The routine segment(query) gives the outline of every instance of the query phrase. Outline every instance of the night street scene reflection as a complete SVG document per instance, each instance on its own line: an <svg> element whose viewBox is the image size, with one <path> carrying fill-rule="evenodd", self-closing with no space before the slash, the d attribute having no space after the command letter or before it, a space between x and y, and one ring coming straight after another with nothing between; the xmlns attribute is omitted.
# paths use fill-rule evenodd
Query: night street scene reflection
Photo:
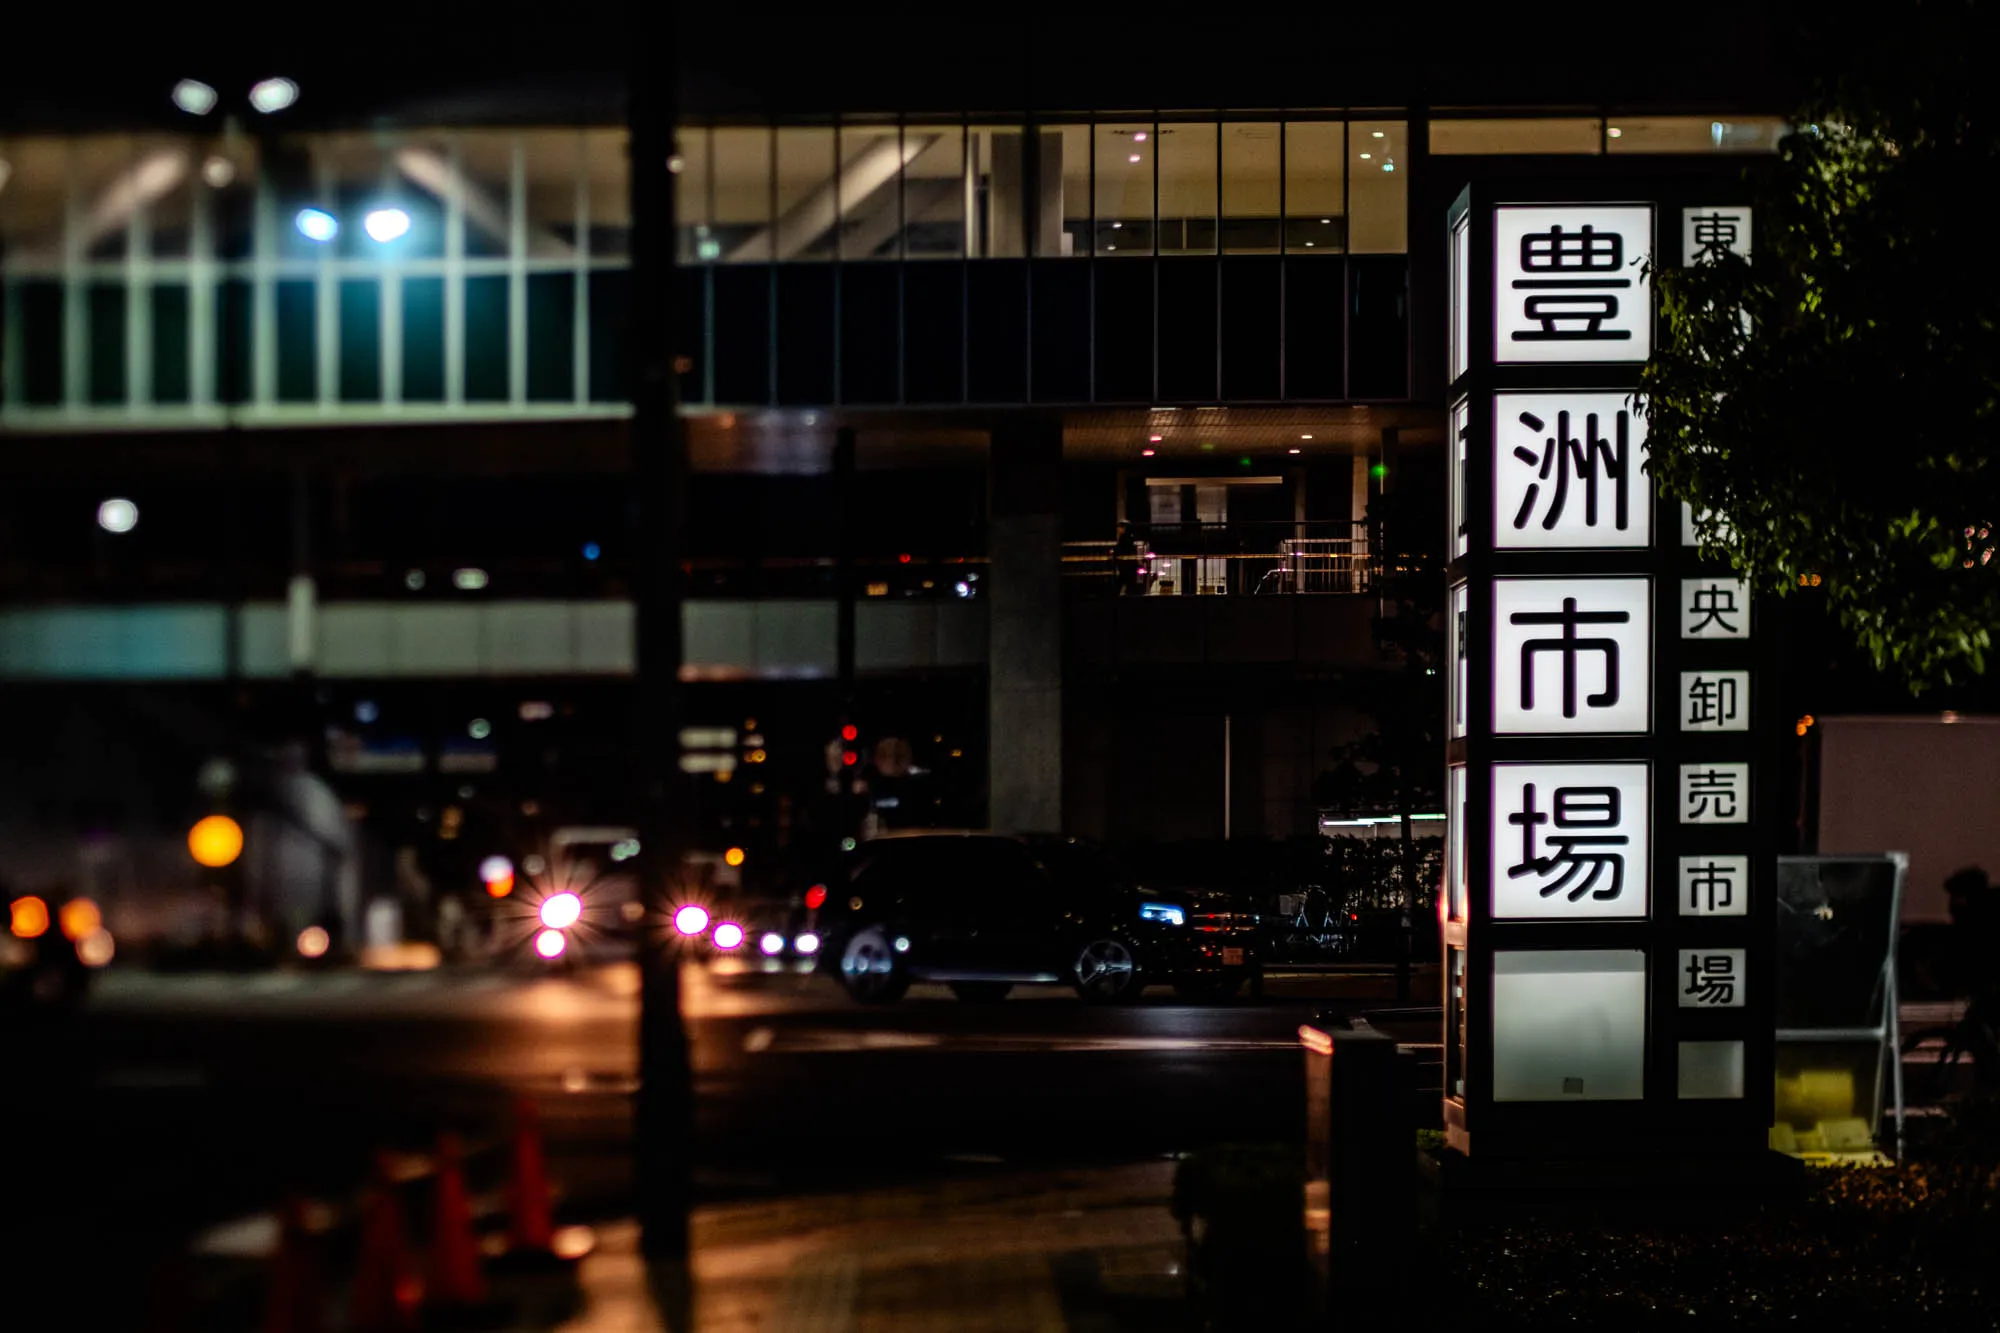
<svg viewBox="0 0 2000 1333"><path fill-rule="evenodd" d="M1758 4L1706 16L1586 8L1227 11L420 1L376 13L215 2L9 15L0 42L0 1329L174 1333L1131 1331L2000 1326L2000 963L2000 845L1993 412L2000 263L1978 229L1996 139L1989 5L1923 0L1890 33Z"/></svg>

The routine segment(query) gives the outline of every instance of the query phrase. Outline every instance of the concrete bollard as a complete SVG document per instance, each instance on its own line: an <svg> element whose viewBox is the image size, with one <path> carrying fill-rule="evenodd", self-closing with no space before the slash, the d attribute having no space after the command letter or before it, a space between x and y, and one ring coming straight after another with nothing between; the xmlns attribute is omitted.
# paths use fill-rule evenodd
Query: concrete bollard
<svg viewBox="0 0 2000 1333"><path fill-rule="evenodd" d="M1310 1262L1317 1298L1332 1324L1371 1311L1403 1285L1414 1241L1417 1181L1414 1128L1408 1121L1410 1061L1385 1034L1327 1023L1302 1026L1298 1032L1305 1051L1307 1096L1307 1153L1303 1208Z"/></svg>

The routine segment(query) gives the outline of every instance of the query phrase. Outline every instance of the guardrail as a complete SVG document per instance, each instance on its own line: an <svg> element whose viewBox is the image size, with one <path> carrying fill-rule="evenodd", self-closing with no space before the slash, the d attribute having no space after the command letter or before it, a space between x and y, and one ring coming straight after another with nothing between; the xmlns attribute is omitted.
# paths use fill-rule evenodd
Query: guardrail
<svg viewBox="0 0 2000 1333"><path fill-rule="evenodd" d="M1088 596L1117 596L1357 594L1371 591L1377 571L1366 522L1328 522L1160 523L1148 526L1123 548L1113 539L1064 543L1063 572L1073 590Z"/></svg>

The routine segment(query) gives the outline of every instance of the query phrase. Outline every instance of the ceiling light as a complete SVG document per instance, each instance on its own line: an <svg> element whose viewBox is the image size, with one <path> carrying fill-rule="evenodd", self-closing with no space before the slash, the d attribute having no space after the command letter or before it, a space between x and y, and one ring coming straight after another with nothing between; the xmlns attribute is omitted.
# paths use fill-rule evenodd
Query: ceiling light
<svg viewBox="0 0 2000 1333"><path fill-rule="evenodd" d="M112 498L102 502L98 508L97 515L98 524L103 530L115 534L130 532L136 525L139 515L137 505L126 498Z"/></svg>
<svg viewBox="0 0 2000 1333"><path fill-rule="evenodd" d="M1378 130L1372 132L1372 137L1376 139L1381 139L1385 137L1385 132Z"/></svg>
<svg viewBox="0 0 2000 1333"><path fill-rule="evenodd" d="M1114 245L1106 245L1107 252L1113 252L1118 248Z"/></svg>
<svg viewBox="0 0 2000 1333"><path fill-rule="evenodd" d="M299 94L298 85L292 80L274 77L263 80L253 86L249 94L249 100L253 108L262 114L271 114L289 107L297 101Z"/></svg>
<svg viewBox="0 0 2000 1333"><path fill-rule="evenodd" d="M1133 136L1135 142L1142 142L1146 140L1148 136L1146 131L1141 130L1136 132Z"/></svg>
<svg viewBox="0 0 2000 1333"><path fill-rule="evenodd" d="M308 240L322 243L332 240L338 233L338 222L332 215L320 209L307 207L298 211L294 218L296 230Z"/></svg>
<svg viewBox="0 0 2000 1333"><path fill-rule="evenodd" d="M1288 449L1288 454L1295 455L1301 454L1302 450L1298 447L1295 446Z"/></svg>
<svg viewBox="0 0 2000 1333"><path fill-rule="evenodd" d="M1331 221L1331 217L1324 217L1320 219L1321 225L1329 225Z"/></svg>
<svg viewBox="0 0 2000 1333"><path fill-rule="evenodd" d="M183 111L196 116L205 115L214 108L218 100L218 95L212 87L197 80L183 79L174 86L171 96L175 105Z"/></svg>
<svg viewBox="0 0 2000 1333"><path fill-rule="evenodd" d="M1607 129L1607 135L1611 138L1618 138L1622 137L1622 129L1614 126Z"/></svg>
<svg viewBox="0 0 2000 1333"><path fill-rule="evenodd" d="M1156 450L1150 447L1141 450L1141 457L1152 457L1156 455Z"/></svg>
<svg viewBox="0 0 2000 1333"><path fill-rule="evenodd" d="M1372 158L1372 154L1368 152L1363 152L1359 154L1360 160L1369 160Z"/></svg>
<svg viewBox="0 0 2000 1333"><path fill-rule="evenodd" d="M1307 433L1305 434L1301 434L1300 439L1303 441L1310 441L1314 438L1311 434Z"/></svg>
<svg viewBox="0 0 2000 1333"><path fill-rule="evenodd" d="M1141 154L1133 153L1128 156L1128 162L1135 164L1141 162L1142 158Z"/></svg>
<svg viewBox="0 0 2000 1333"><path fill-rule="evenodd" d="M1311 241L1305 241L1304 244L1306 248L1314 248L1315 243Z"/></svg>
<svg viewBox="0 0 2000 1333"><path fill-rule="evenodd" d="M369 211L364 220L364 228L370 238L380 243L389 243L407 234L411 226L411 220L407 212L399 208L387 207Z"/></svg>
<svg viewBox="0 0 2000 1333"><path fill-rule="evenodd" d="M1110 225L1112 229L1118 229L1122 228L1122 222L1118 221L1114 221Z"/></svg>
<svg viewBox="0 0 2000 1333"><path fill-rule="evenodd" d="M1149 437L1151 442L1156 443L1162 442L1163 436L1159 434L1154 434Z"/></svg>

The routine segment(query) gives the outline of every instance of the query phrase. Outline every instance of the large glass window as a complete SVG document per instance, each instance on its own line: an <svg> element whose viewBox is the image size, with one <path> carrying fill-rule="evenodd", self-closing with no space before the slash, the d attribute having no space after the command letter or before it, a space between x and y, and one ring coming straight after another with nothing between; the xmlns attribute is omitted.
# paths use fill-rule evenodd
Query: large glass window
<svg viewBox="0 0 2000 1333"><path fill-rule="evenodd" d="M1346 214L1344 148L1346 127L1342 122L1296 121L1285 125L1285 177L1284 181L1285 249L1290 254L1339 254L1346 248Z"/></svg>
<svg viewBox="0 0 2000 1333"><path fill-rule="evenodd" d="M773 203L773 133L769 127L716 127L710 134L710 210L714 244L712 255L703 250L703 256L730 263L759 263L772 259L771 226Z"/></svg>
<svg viewBox="0 0 2000 1333"><path fill-rule="evenodd" d="M977 213L972 202L976 191L965 161L965 133L960 125L911 124L903 129L903 252L906 258L957 258L967 253L967 223Z"/></svg>
<svg viewBox="0 0 2000 1333"><path fill-rule="evenodd" d="M1479 119L1432 120L1429 126L1428 150L1435 155L1510 155L1599 154L1603 149L1604 122L1593 118L1495 118Z"/></svg>
<svg viewBox="0 0 2000 1333"><path fill-rule="evenodd" d="M776 176L776 220L773 231L774 256L780 260L818 260L834 258L839 211L835 166L835 136L832 128L790 127L777 130L775 150Z"/></svg>
<svg viewBox="0 0 2000 1333"><path fill-rule="evenodd" d="M717 257L713 238L710 157L710 131L703 127L681 127L676 135L674 159L675 173L676 256L679 263L690 264L705 262Z"/></svg>
<svg viewBox="0 0 2000 1333"><path fill-rule="evenodd" d="M839 131L840 175L838 186L838 251L842 259L900 258L903 227L903 164L906 156L904 132L895 124L843 125Z"/></svg>
<svg viewBox="0 0 2000 1333"><path fill-rule="evenodd" d="M1782 118L1765 116L1684 116L1680 117L1611 117L1606 127L1607 150L1613 153L1668 153L1673 154L1774 153L1788 126Z"/></svg>
<svg viewBox="0 0 2000 1333"><path fill-rule="evenodd" d="M1281 125L1276 122L1229 122L1221 126L1221 242L1223 251L1231 253L1277 253L1281 247Z"/></svg>
<svg viewBox="0 0 2000 1333"><path fill-rule="evenodd" d="M1403 168L1408 129L1404 121L1355 121L1349 127L1349 150L1353 173L1349 189L1350 218L1348 248L1353 253L1406 253L1408 241L1406 178Z"/></svg>
<svg viewBox="0 0 2000 1333"><path fill-rule="evenodd" d="M1159 149L1159 185L1158 224L1160 253L1188 254L1217 252L1218 150L1217 126L1211 122L1162 123L1157 130Z"/></svg>
<svg viewBox="0 0 2000 1333"><path fill-rule="evenodd" d="M1091 182L1091 133L1088 124L1040 126L1043 220L1036 253L1042 257L1083 257L1089 253L1090 220L1092 215ZM1051 190L1059 191L1059 197L1051 197Z"/></svg>
<svg viewBox="0 0 2000 1333"><path fill-rule="evenodd" d="M1154 126L1149 122L1098 124L1094 129L1094 152L1095 252L1100 255L1150 255L1153 249L1154 189L1158 146L1154 139Z"/></svg>

